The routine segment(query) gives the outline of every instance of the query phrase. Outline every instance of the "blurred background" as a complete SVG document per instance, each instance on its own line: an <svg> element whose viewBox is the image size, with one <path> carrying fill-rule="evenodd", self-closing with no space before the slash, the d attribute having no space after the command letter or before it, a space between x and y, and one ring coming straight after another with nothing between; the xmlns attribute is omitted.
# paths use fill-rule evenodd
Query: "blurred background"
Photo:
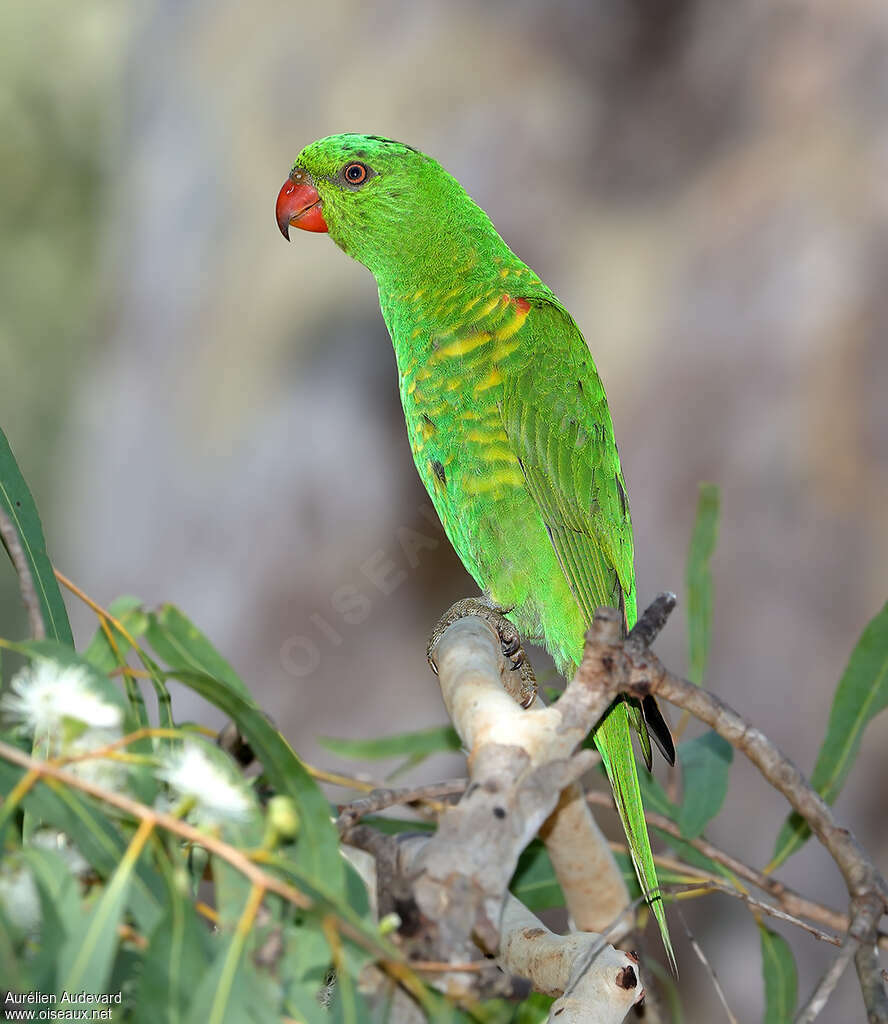
<svg viewBox="0 0 888 1024"><path fill-rule="evenodd" d="M105 605L122 592L181 605L229 657L305 759L329 768L344 764L318 746L317 735L365 737L433 726L446 720L423 650L437 615L474 588L436 526L412 465L397 395L394 361L369 274L323 237L298 234L288 247L274 226L274 198L300 148L317 137L344 130L386 134L438 157L492 216L507 242L551 284L582 327L607 387L633 509L641 606L663 588L684 593L684 565L700 480L721 485L723 514L715 563L715 621L708 682L811 771L837 679L859 634L888 592L888 8L882 0L794 3L627 0L485 3L334 0L306 7L275 0L79 0L75 17L67 0L7 0L0 8L0 421L37 496L54 562ZM747 912L723 896L683 905L740 1021L757 1019L762 1002L758 936ZM711 839L756 866L767 862L786 807L740 759ZM884 779L888 766L888 719L875 721L837 808L884 867L888 856ZM811 895L843 907L840 876L813 842L784 866L780 876ZM689 1020L722 1020L712 987L675 925ZM804 997L831 954L806 936L785 931L798 955ZM657 647L668 665L685 670L685 623L679 610ZM832 1020L861 1019L863 1003L849 971L826 1015ZM25 631L10 574L0 575L3 635ZM463 773L459 759L434 759L412 777L437 779ZM69 601L79 644L90 637L95 620Z"/></svg>

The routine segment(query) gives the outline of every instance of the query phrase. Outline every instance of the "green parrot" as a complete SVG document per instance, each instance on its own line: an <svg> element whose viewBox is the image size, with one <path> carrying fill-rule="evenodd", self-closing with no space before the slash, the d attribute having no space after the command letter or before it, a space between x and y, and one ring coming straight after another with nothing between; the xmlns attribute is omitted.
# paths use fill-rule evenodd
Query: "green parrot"
<svg viewBox="0 0 888 1024"><path fill-rule="evenodd" d="M340 248L367 267L377 280L381 310L394 345L407 431L416 466L451 543L488 600L505 611L524 638L544 645L565 677L571 678L582 658L585 633L599 605L622 609L629 629L637 615L629 504L604 389L580 329L553 293L504 243L487 215L436 161L407 145L373 135L341 134L318 140L302 150L276 200L277 223L287 239L290 226L328 234ZM667 759L674 763L674 748L665 723L650 697L642 706L633 701L617 701L593 735L610 780L639 881L657 919L670 962L673 955L646 826L629 726L637 729L648 768L651 754L646 723Z"/></svg>

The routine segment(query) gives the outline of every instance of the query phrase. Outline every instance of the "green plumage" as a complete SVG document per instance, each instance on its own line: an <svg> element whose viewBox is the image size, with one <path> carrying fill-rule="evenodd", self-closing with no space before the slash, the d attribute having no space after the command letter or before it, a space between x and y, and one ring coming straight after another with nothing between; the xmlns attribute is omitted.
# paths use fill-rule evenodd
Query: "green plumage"
<svg viewBox="0 0 888 1024"><path fill-rule="evenodd" d="M548 287L504 244L486 215L433 159L400 144L370 136L340 135L314 142L301 153L293 170L308 176L320 198L324 221L334 242L369 268L378 282L381 309L394 344L407 429L417 468L453 546L481 589L499 606L512 609L509 616L526 639L543 644L568 679L582 657L585 631L597 606L608 605L624 610L628 628L636 619L632 529L627 498L604 389L579 328ZM657 879L644 819L630 735L630 718L640 728L649 758L646 730L637 707L621 701L602 722L594 735L608 772L641 885L648 894L657 891ZM343 169L355 161L368 169L367 179L357 188L347 182ZM670 959L672 955L661 899L652 903Z"/></svg>

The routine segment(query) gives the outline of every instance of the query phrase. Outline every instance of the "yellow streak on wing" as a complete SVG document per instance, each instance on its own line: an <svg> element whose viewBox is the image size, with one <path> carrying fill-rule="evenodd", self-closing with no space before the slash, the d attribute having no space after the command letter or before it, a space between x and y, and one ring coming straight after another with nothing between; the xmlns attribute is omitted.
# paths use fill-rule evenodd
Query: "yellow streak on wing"
<svg viewBox="0 0 888 1024"><path fill-rule="evenodd" d="M481 295L477 295L472 299L463 307L462 312L465 314L472 310L481 300L483 296Z"/></svg>
<svg viewBox="0 0 888 1024"><path fill-rule="evenodd" d="M515 314L507 324L497 330L494 335L497 340L504 341L512 337L522 326L530 310L524 311L516 310Z"/></svg>
<svg viewBox="0 0 888 1024"><path fill-rule="evenodd" d="M498 491L506 487L518 487L523 485L524 478L520 468L509 467L482 476L468 475L463 479L463 488L466 493L476 495Z"/></svg>
<svg viewBox="0 0 888 1024"><path fill-rule="evenodd" d="M495 366L485 378L477 383L473 390L475 394L479 393L501 384L503 379L499 368Z"/></svg>
<svg viewBox="0 0 888 1024"><path fill-rule="evenodd" d="M511 465L518 466L518 460L511 448L504 445L491 444L481 449L480 454L487 462L504 462Z"/></svg>
<svg viewBox="0 0 888 1024"><path fill-rule="evenodd" d="M483 444L491 444L497 442L502 442L508 440L507 436L504 431L495 429L491 430L473 429L466 434L466 440L472 442Z"/></svg>
<svg viewBox="0 0 888 1024"><path fill-rule="evenodd" d="M486 332L476 332L457 339L439 348L434 354L433 359L436 361L457 356L462 356L491 341L492 336Z"/></svg>
<svg viewBox="0 0 888 1024"><path fill-rule="evenodd" d="M503 296L501 295L496 295L491 299L489 300L478 310L477 317L482 318L488 315L501 303Z"/></svg>
<svg viewBox="0 0 888 1024"><path fill-rule="evenodd" d="M510 343L500 343L494 350L493 355L493 359L498 362L504 359L519 347L520 342L516 340Z"/></svg>

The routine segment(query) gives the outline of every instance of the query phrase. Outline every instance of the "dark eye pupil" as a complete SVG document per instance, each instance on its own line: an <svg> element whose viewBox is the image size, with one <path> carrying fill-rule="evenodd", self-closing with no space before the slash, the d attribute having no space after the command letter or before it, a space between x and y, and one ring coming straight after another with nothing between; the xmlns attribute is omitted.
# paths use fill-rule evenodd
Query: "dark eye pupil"
<svg viewBox="0 0 888 1024"><path fill-rule="evenodd" d="M367 174L363 166L359 164L351 164L346 170L346 175L349 180L353 182L361 182Z"/></svg>

